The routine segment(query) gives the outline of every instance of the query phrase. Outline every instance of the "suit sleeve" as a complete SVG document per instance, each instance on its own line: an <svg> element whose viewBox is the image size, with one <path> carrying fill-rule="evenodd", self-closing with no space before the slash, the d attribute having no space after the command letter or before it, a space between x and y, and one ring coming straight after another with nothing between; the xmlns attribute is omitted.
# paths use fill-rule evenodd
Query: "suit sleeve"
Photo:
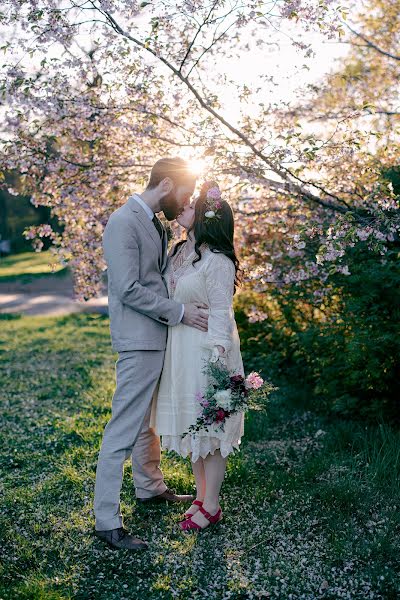
<svg viewBox="0 0 400 600"><path fill-rule="evenodd" d="M110 217L103 234L103 248L110 278L118 297L122 303L143 314L161 323L174 326L180 322L182 310L182 304L159 295L140 283L139 278L139 265L140 261L138 244L135 237L135 232L130 223L123 219Z"/></svg>

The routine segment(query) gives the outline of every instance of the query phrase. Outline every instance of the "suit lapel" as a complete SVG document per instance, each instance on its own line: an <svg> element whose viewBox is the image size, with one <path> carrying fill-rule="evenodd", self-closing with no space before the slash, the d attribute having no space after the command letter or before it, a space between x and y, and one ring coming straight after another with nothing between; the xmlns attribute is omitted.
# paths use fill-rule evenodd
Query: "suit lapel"
<svg viewBox="0 0 400 600"><path fill-rule="evenodd" d="M151 221L141 205L137 202L133 196L130 196L127 202L133 212L136 212L139 220L154 242L160 255L161 255L162 251L162 246L160 237L158 232L152 221Z"/></svg>

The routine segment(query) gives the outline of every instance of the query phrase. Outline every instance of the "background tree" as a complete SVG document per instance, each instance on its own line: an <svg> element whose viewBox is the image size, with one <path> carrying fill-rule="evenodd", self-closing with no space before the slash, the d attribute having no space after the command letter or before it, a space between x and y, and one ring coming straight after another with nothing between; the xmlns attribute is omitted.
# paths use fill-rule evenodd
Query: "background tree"
<svg viewBox="0 0 400 600"><path fill-rule="evenodd" d="M156 157L178 151L204 159L207 175L218 178L237 213L238 237L249 286L256 294L243 310L275 355L277 369L302 369L306 381L338 410L376 414L382 405L393 415L393 387L399 364L393 356L391 330L396 314L398 233L400 225L397 195L393 183L398 161L398 133L395 126L398 77L398 16L393 3L371 0L349 19L340 4L306 0L246 3L230 2L160 2L124 3L108 0L57 3L53 0L21 2L12 1L1 16L3 24L16 29L3 48L8 56L1 88L9 136L2 143L5 167L21 171L23 192L32 193L35 204L49 206L63 225L62 235L55 235L48 226L29 231L28 236L50 236L63 259L73 266L78 296L87 298L98 292L103 264L100 240L108 216L139 183ZM349 42L350 53L340 69L311 90L303 90L304 101L273 104L269 95L277 81L267 72L252 87L227 74L226 63L289 38L305 58L313 52L305 37L312 28L324 32L328 40ZM372 351L368 343L376 332L387 359ZM383 301L381 286L386 276L391 282L390 302ZM235 99L237 116L229 118L225 99ZM341 363L336 360L352 347L352 360ZM372 305L380 307L366 329ZM366 368L365 353L372 357ZM264 318L273 314L273 325ZM330 343L319 345L326 336Z"/></svg>
<svg viewBox="0 0 400 600"><path fill-rule="evenodd" d="M308 153L310 159L306 167L320 173L323 164L323 176L329 178L330 185L345 202L346 211L339 214L320 210L296 214L286 250L271 254L269 279L256 288L268 292L262 297L254 298L251 310L242 305L253 324L255 338L264 341L264 353L259 359L277 374L309 385L315 399L314 407L349 415L398 418L399 408L396 390L400 373L398 336L400 287L398 220L400 191L398 162L399 150L398 80L400 63L396 51L399 46L399 4L371 1L358 17L357 27L348 25L350 51L337 70L309 90L307 102L279 113L279 120L291 124L298 148Z"/></svg>

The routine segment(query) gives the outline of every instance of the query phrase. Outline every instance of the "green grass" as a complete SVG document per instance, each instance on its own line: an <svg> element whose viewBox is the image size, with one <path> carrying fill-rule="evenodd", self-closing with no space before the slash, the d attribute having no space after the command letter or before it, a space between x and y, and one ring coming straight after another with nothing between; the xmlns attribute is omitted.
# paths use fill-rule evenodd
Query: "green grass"
<svg viewBox="0 0 400 600"><path fill-rule="evenodd" d="M353 422L325 419L301 408L296 397L302 390L282 385L271 401L268 414L254 413L248 417L241 452L230 459L223 489L222 504L225 516L223 523L198 535L184 536L175 526L181 511L176 506L155 506L145 509L135 504L130 468L127 463L122 494L122 507L127 527L150 542L150 550L140 555L111 551L94 538L92 505L96 462L104 425L109 418L116 355L111 354L107 318L87 314L58 318L26 317L1 321L0 369L2 406L1 473L1 498L0 599L44 600L89 599L101 600L186 599L234 600L259 598L298 599L394 599L399 597L400 498L399 493L399 434L384 425L374 428ZM167 483L181 493L194 488L188 462L166 453L162 464Z"/></svg>
<svg viewBox="0 0 400 600"><path fill-rule="evenodd" d="M5 257L0 258L0 282L8 282L22 279L26 281L39 277L51 274L64 275L68 270L62 267L54 256L49 251L37 252L26 252Z"/></svg>

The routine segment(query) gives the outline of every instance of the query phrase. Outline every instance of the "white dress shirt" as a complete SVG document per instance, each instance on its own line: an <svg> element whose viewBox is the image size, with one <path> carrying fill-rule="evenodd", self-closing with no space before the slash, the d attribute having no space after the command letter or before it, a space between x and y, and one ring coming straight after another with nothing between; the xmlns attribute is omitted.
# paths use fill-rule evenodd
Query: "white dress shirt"
<svg viewBox="0 0 400 600"><path fill-rule="evenodd" d="M154 217L154 213L150 207L146 204L138 194L133 194L133 195L135 199L142 207L145 211L151 221Z"/></svg>
<svg viewBox="0 0 400 600"><path fill-rule="evenodd" d="M152 209L148 206L138 194L133 194L133 195L135 199L142 207L145 211L151 221L152 221L154 217L154 213ZM184 304L182 304L182 309L180 321L182 321L184 314Z"/></svg>

